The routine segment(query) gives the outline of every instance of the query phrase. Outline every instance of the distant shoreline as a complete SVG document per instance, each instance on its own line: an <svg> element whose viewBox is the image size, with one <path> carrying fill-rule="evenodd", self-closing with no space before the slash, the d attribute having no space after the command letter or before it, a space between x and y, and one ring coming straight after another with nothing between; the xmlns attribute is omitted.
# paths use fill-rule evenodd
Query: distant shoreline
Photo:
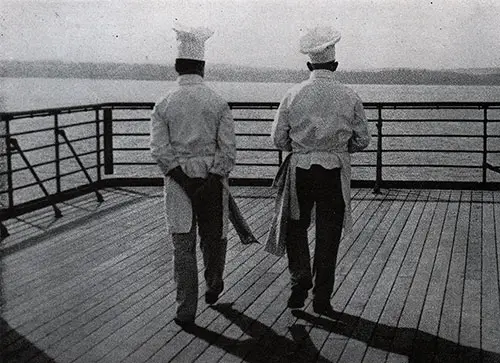
<svg viewBox="0 0 500 363"><path fill-rule="evenodd" d="M173 81L178 77L172 66L153 64L99 63L70 63L55 61L0 61L0 77L9 78L76 78L97 79L130 80ZM402 69L397 69L342 71L337 71L337 78L340 82L348 84L384 84L393 85L397 84L422 85L488 85L495 86L500 85L500 69L477 70L473 69L447 70ZM309 72L305 70L296 70L246 67L234 65L207 64L206 75L206 81L238 82L296 83L308 78Z"/></svg>

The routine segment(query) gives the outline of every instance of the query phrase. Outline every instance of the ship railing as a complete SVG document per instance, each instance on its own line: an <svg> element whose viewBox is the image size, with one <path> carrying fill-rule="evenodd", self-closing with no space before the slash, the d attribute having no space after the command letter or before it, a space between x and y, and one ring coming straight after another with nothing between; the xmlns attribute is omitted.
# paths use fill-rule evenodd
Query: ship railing
<svg viewBox="0 0 500 363"><path fill-rule="evenodd" d="M62 215L58 203L89 193L94 193L98 201L103 201L100 189L111 187L162 185L163 179L149 152L149 119L154 103L107 103L1 113L0 138L0 222L45 207L53 207L56 218ZM365 150L352 155L352 186L369 187L379 194L385 188L495 189L500 188L500 102L377 102L364 104L373 136L372 144ZM231 176L230 184L269 186L285 154L274 147L269 137L272 120L279 104L275 102L231 102L230 106L234 116L238 150L237 164ZM0 224L2 236L8 235L5 226Z"/></svg>

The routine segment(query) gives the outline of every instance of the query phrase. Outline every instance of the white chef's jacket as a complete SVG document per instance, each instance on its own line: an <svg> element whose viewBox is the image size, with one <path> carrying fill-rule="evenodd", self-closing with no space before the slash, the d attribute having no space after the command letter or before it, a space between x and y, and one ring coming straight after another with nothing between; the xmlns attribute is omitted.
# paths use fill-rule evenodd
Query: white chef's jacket
<svg viewBox="0 0 500 363"><path fill-rule="evenodd" d="M366 117L361 99L353 90L336 81L334 72L326 70L314 70L311 74L309 79L291 88L285 95L280 104L272 126L271 136L274 143L279 149L292 152L289 168L290 176L290 215L292 219L299 219L299 211L295 185L295 167L309 169L311 165L318 164L328 169L341 168L342 191L346 208L344 222L344 227L350 230L351 224L350 195L351 162L350 153L364 149L368 146L371 138Z"/></svg>
<svg viewBox="0 0 500 363"><path fill-rule="evenodd" d="M197 177L206 178L209 173L217 174L225 178L225 182L234 165L236 156L236 148L233 118L227 102L207 86L200 75L189 74L178 76L178 85L169 91L165 97L155 105L151 117L151 134L150 145L152 157L158 164L164 175L179 165L189 177ZM165 201L167 217L171 233L187 233L191 227L192 219L192 212L190 200L179 185L169 177L165 177Z"/></svg>

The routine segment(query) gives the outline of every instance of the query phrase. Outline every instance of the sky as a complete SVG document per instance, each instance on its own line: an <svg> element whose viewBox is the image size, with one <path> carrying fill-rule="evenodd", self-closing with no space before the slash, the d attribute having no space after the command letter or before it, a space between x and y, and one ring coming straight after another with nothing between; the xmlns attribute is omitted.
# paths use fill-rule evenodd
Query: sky
<svg viewBox="0 0 500 363"><path fill-rule="evenodd" d="M58 60L70 62L112 62L172 64L177 54L175 34L172 28L175 21L194 26L206 26L214 30L214 35L206 42L206 63L223 63L249 66L303 69L308 57L298 52L298 41L301 29L318 25L331 25L341 32L342 38L336 46L337 59L344 69L415 68L438 69L500 67L500 1L496 0L210 0L201 1L187 0L92 0L88 1L66 0L0 0L0 60Z"/></svg>

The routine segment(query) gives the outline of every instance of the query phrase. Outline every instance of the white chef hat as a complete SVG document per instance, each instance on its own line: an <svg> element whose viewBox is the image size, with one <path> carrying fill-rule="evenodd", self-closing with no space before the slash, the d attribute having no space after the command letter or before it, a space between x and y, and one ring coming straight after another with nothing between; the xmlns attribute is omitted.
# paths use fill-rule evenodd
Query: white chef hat
<svg viewBox="0 0 500 363"><path fill-rule="evenodd" d="M204 27L191 27L179 23L175 23L173 29L177 33L178 51L177 58L198 60L202 61L204 60L205 46L205 41L211 37L214 32L208 28Z"/></svg>
<svg viewBox="0 0 500 363"><path fill-rule="evenodd" d="M306 54L310 57L312 63L326 63L335 60L335 45L341 38L340 32L329 26L318 26L316 27L307 29L303 31L300 37L299 44L301 53Z"/></svg>

